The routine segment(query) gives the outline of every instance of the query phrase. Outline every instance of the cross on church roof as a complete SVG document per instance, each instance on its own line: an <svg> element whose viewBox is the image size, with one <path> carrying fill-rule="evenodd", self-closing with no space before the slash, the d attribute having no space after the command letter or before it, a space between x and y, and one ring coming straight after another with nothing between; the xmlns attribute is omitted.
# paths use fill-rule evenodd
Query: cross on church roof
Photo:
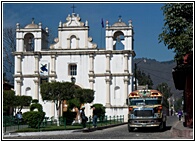
<svg viewBox="0 0 196 142"><path fill-rule="evenodd" d="M73 14L74 12L74 8L76 8L73 3L73 6L70 8L73 8Z"/></svg>
<svg viewBox="0 0 196 142"><path fill-rule="evenodd" d="M122 20L122 16L120 14L119 16L119 22L123 21Z"/></svg>

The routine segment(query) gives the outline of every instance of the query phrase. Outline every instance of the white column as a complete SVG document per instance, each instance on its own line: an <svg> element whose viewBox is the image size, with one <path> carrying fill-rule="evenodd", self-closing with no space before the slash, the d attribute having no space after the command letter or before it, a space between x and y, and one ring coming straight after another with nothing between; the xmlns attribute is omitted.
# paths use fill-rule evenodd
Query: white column
<svg viewBox="0 0 196 142"><path fill-rule="evenodd" d="M128 73L128 54L124 54L124 72L127 73Z"/></svg>
<svg viewBox="0 0 196 142"><path fill-rule="evenodd" d="M51 74L55 74L56 73L56 69L55 71L56 68L55 69L56 66L56 61L55 63L56 55L51 55Z"/></svg>
<svg viewBox="0 0 196 142"><path fill-rule="evenodd" d="M95 55L91 54L89 56L89 77L90 87L93 91L94 87L94 56Z"/></svg>
<svg viewBox="0 0 196 142"><path fill-rule="evenodd" d="M22 59L21 55L17 55L17 73L21 74L22 73L21 70L22 66L21 68L21 57Z"/></svg>
<svg viewBox="0 0 196 142"><path fill-rule="evenodd" d="M129 80L128 76L125 76L124 81L124 100L123 98L124 102L124 106L128 106L126 104L126 100L128 96L128 86Z"/></svg>
<svg viewBox="0 0 196 142"><path fill-rule="evenodd" d="M106 79L106 105L104 106L109 107L111 106L110 101L110 81L111 81L109 77L110 76L106 77L105 81Z"/></svg>
<svg viewBox="0 0 196 142"><path fill-rule="evenodd" d="M18 46L19 46L18 50L19 52L23 52L24 50L24 40L25 39L21 38L17 40L18 42Z"/></svg>
<svg viewBox="0 0 196 142"><path fill-rule="evenodd" d="M34 58L35 56L35 71L34 71L37 75L39 72L39 55L35 55Z"/></svg>
<svg viewBox="0 0 196 142"><path fill-rule="evenodd" d="M108 46L110 46L109 50L113 50L113 37L110 37L109 39L110 45Z"/></svg>
<svg viewBox="0 0 196 142"><path fill-rule="evenodd" d="M89 73L94 73L94 56L95 55L91 54L89 56Z"/></svg>
<svg viewBox="0 0 196 142"><path fill-rule="evenodd" d="M110 73L110 54L106 54L106 73Z"/></svg>
<svg viewBox="0 0 196 142"><path fill-rule="evenodd" d="M70 49L71 47L71 43L69 42L71 42L70 38L67 38L67 49Z"/></svg>
<svg viewBox="0 0 196 142"><path fill-rule="evenodd" d="M88 33L86 29L85 34L85 48L88 48Z"/></svg>
<svg viewBox="0 0 196 142"><path fill-rule="evenodd" d="M38 78L34 80L35 86L34 98L32 99L36 99L39 100L39 82Z"/></svg>
<svg viewBox="0 0 196 142"><path fill-rule="evenodd" d="M79 47L79 38L76 37L76 49L80 48Z"/></svg>
<svg viewBox="0 0 196 142"><path fill-rule="evenodd" d="M17 80L16 79L17 85L16 92L17 90L16 94L17 96L21 96L21 83L22 83L21 79Z"/></svg>

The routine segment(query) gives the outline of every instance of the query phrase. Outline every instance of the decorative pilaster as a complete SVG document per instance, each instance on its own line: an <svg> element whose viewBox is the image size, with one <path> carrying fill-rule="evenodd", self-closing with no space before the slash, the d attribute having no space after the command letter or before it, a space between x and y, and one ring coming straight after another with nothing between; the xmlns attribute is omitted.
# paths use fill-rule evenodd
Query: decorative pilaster
<svg viewBox="0 0 196 142"><path fill-rule="evenodd" d="M130 72L128 70L128 54L124 54L124 72L126 73Z"/></svg>
<svg viewBox="0 0 196 142"><path fill-rule="evenodd" d="M128 97L128 86L129 80L128 76L125 76L124 79L124 99L122 100L126 100ZM127 106L126 102L125 101L124 106Z"/></svg>
<svg viewBox="0 0 196 142"><path fill-rule="evenodd" d="M85 34L85 48L88 48L88 31L86 29Z"/></svg>
<svg viewBox="0 0 196 142"><path fill-rule="evenodd" d="M94 54L90 54L89 57L89 73L92 74L94 73Z"/></svg>
<svg viewBox="0 0 196 142"><path fill-rule="evenodd" d="M21 55L17 55L17 73L21 74L22 73L21 68L22 68L21 61L22 58Z"/></svg>
<svg viewBox="0 0 196 142"><path fill-rule="evenodd" d="M35 72L34 70L35 74L39 74L39 55L37 54L33 57L35 57Z"/></svg>
<svg viewBox="0 0 196 142"><path fill-rule="evenodd" d="M76 38L76 49L79 49L79 38Z"/></svg>
<svg viewBox="0 0 196 142"><path fill-rule="evenodd" d="M56 61L56 55L51 55L51 74L56 74L56 69L55 71L56 64L55 59Z"/></svg>
<svg viewBox="0 0 196 142"><path fill-rule="evenodd" d="M106 73L110 73L110 54L106 54Z"/></svg>
<svg viewBox="0 0 196 142"><path fill-rule="evenodd" d="M67 38L67 49L70 49L71 47L71 42L70 38Z"/></svg>
<svg viewBox="0 0 196 142"><path fill-rule="evenodd" d="M17 90L16 94L17 96L21 96L21 86L22 82L20 78L19 80L16 80L17 85L16 92Z"/></svg>
<svg viewBox="0 0 196 142"><path fill-rule="evenodd" d="M94 54L93 53L89 55L89 77L90 87L93 91L94 87Z"/></svg>
<svg viewBox="0 0 196 142"><path fill-rule="evenodd" d="M110 100L110 83L111 81L110 76L106 76L106 80L105 78L106 84L106 105L104 106L108 107L111 107Z"/></svg>
<svg viewBox="0 0 196 142"><path fill-rule="evenodd" d="M39 80L37 79L34 80L35 86L34 98L32 99L35 99L39 100Z"/></svg>

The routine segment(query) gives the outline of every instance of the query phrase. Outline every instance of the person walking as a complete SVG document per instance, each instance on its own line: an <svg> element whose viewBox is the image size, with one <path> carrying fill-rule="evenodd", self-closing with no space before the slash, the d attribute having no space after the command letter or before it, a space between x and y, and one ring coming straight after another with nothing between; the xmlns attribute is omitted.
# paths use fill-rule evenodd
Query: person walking
<svg viewBox="0 0 196 142"><path fill-rule="evenodd" d="M182 111L180 109L178 112L179 121L181 121L182 113Z"/></svg>
<svg viewBox="0 0 196 142"><path fill-rule="evenodd" d="M83 107L82 105L80 113L80 118L81 116L83 128L86 128L86 122L88 121L84 111L85 109L84 105Z"/></svg>
<svg viewBox="0 0 196 142"><path fill-rule="evenodd" d="M96 128L97 128L97 119L98 115L97 117L98 113L98 112L96 108L94 107L96 106L91 106L91 107L93 110L93 127Z"/></svg>

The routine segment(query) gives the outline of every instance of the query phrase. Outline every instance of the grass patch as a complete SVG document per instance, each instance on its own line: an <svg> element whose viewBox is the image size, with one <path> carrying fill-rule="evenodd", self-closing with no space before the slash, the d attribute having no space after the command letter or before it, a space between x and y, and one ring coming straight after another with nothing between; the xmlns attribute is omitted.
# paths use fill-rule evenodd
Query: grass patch
<svg viewBox="0 0 196 142"><path fill-rule="evenodd" d="M83 129L82 124L66 125L66 127L63 125L58 126L55 124L51 125L47 125L43 127L38 128L40 129L36 128L38 129L34 128L19 128L21 129L14 131L17 132L33 132L48 131L54 131L69 130L82 129L82 127ZM106 121L100 122L100 120L97 124L98 127L109 125L118 124L123 123L120 121L116 121L112 120L110 121ZM87 128L91 128L93 126L92 123L93 122L87 122L86 126Z"/></svg>
<svg viewBox="0 0 196 142"><path fill-rule="evenodd" d="M65 130L69 130L82 129L82 126L80 125L69 125L65 127L66 126L62 126L50 125L51 126L44 127L38 128L40 129L36 128L38 129L34 128L23 128L19 130L16 130L16 132L32 132L47 131L56 131Z"/></svg>

